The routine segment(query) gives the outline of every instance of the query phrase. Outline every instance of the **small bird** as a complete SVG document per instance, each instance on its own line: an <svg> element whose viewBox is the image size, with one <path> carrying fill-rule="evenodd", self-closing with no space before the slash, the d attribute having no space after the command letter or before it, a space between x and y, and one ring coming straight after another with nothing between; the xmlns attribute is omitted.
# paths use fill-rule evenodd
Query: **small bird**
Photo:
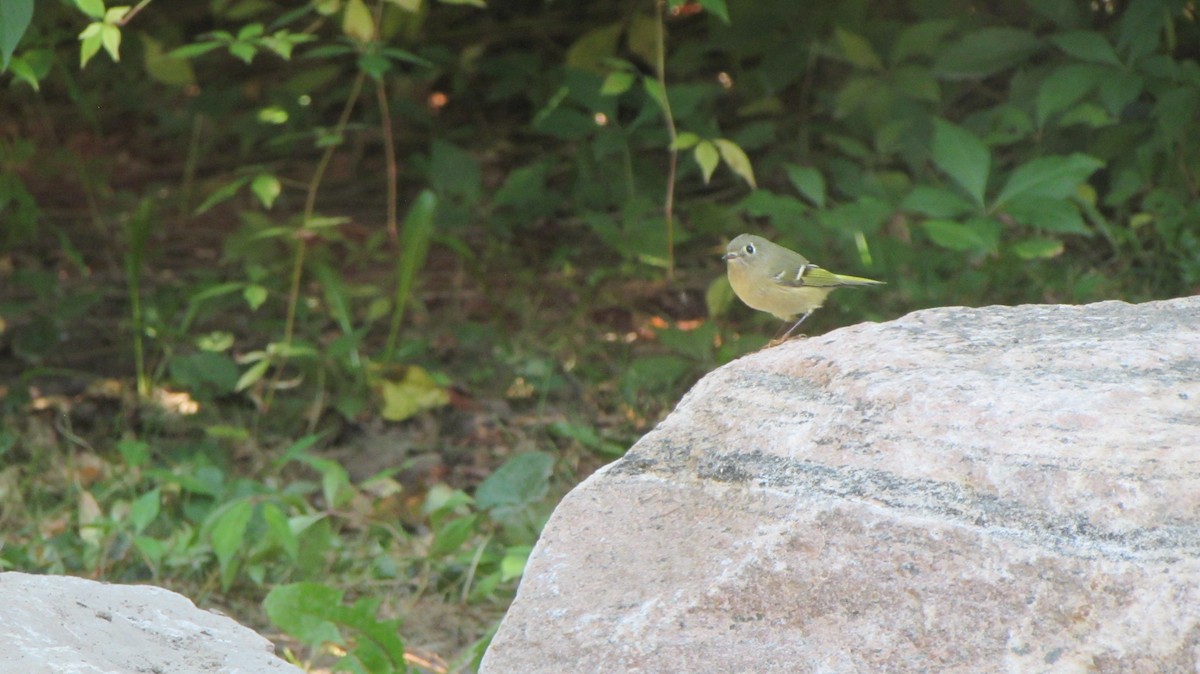
<svg viewBox="0 0 1200 674"><path fill-rule="evenodd" d="M784 340L817 309L821 307L826 297L838 287L880 285L884 282L863 278L832 273L810 262L800 254L756 235L741 234L730 242L722 259L726 261L728 279L736 295L748 306L774 315L782 320L789 321L799 317L778 342Z"/></svg>

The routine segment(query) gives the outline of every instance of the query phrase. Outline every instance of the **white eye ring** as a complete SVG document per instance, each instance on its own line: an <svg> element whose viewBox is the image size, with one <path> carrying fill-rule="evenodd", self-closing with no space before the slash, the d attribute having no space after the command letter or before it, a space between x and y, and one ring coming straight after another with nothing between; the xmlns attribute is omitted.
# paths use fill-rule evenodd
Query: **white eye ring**
<svg viewBox="0 0 1200 674"><path fill-rule="evenodd" d="M749 255L754 255L756 251L755 250L755 246L752 244L748 244L744 247L744 251Z"/></svg>

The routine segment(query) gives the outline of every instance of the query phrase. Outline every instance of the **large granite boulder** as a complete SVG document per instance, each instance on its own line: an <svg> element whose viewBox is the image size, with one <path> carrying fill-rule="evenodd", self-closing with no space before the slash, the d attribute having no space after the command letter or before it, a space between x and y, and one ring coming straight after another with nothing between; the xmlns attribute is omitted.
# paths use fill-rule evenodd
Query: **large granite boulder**
<svg viewBox="0 0 1200 674"><path fill-rule="evenodd" d="M176 674L303 674L301 670L274 656L271 642L231 619L196 607L189 599L168 590L151 586L115 585L71 577L34 575L12 572L0 573L0 672L15 674L58 674L73 673L118 674L149 673Z"/></svg>
<svg viewBox="0 0 1200 674"><path fill-rule="evenodd" d="M621 459L580 484L557 508L530 560L519 593L483 661L483 674L596 672L781 673L1033 672L1200 673L1200 297L1149 303L932 309L883 324L863 324L764 350L728 364L700 381L671 415Z"/></svg>

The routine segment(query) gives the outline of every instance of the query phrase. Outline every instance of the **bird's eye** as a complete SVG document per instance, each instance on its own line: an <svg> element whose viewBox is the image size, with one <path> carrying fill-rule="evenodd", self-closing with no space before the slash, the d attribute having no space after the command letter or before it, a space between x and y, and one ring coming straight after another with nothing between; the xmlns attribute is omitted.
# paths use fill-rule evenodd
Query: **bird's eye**
<svg viewBox="0 0 1200 674"><path fill-rule="evenodd" d="M754 244L748 244L744 247L744 251L749 255L754 255L756 251Z"/></svg>

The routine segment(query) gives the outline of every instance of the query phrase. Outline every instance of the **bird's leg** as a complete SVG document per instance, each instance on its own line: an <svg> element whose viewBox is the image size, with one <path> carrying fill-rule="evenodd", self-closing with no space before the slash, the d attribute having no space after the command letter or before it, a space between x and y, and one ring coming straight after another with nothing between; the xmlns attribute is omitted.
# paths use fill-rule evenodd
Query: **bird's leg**
<svg viewBox="0 0 1200 674"><path fill-rule="evenodd" d="M781 342L787 340L790 335L812 314L812 309L801 316L792 327L788 329L786 333L777 341Z"/></svg>

